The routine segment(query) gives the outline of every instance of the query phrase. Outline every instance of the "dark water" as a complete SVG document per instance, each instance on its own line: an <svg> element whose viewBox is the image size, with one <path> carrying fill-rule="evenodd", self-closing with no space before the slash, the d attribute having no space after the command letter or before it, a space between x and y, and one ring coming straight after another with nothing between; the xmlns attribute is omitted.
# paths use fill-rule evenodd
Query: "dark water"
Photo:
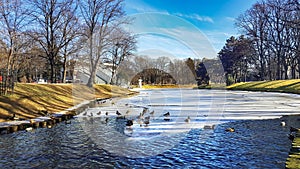
<svg viewBox="0 0 300 169"><path fill-rule="evenodd" d="M101 142L95 142L90 136L86 130L83 130L83 122L77 119L73 119L71 124L60 123L50 129L40 128L32 132L27 132L23 131L11 134L0 136L0 169L9 168L274 168L285 168L285 161L288 155L291 143L287 138L288 128L279 126L281 120L257 120L237 121L218 125L215 130L192 129L187 133L180 136L181 140L176 144L163 152L152 156L140 158L131 158L112 153L101 147ZM105 126L109 126L114 128L122 134L125 121L111 118L107 122L100 118L86 119L84 125L92 124L93 130L102 132L93 132L100 138L110 131L105 131ZM223 131L228 127L234 127L237 132L231 133Z"/></svg>

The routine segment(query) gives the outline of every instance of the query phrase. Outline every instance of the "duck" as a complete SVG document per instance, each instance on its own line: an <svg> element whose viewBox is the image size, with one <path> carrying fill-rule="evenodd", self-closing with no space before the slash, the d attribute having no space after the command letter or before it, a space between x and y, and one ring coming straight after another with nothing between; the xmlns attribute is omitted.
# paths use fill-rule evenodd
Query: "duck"
<svg viewBox="0 0 300 169"><path fill-rule="evenodd" d="M137 123L141 125L139 126L142 127L142 124L143 122L140 118L139 120L138 118Z"/></svg>
<svg viewBox="0 0 300 169"><path fill-rule="evenodd" d="M170 113L168 112L163 115L165 117L169 117L170 115Z"/></svg>
<svg viewBox="0 0 300 169"><path fill-rule="evenodd" d="M101 111L100 110L97 114L97 115L101 115Z"/></svg>
<svg viewBox="0 0 300 169"><path fill-rule="evenodd" d="M148 119L148 117L145 118L143 122L144 122L146 128L150 123L150 115Z"/></svg>
<svg viewBox="0 0 300 169"><path fill-rule="evenodd" d="M228 128L224 130L227 132L235 132L235 129L233 128Z"/></svg>
<svg viewBox="0 0 300 169"><path fill-rule="evenodd" d="M122 115L117 109L116 113L119 117L120 116Z"/></svg>
<svg viewBox="0 0 300 169"><path fill-rule="evenodd" d="M87 115L87 111L86 110L83 114L83 116L86 116Z"/></svg>
<svg viewBox="0 0 300 169"><path fill-rule="evenodd" d="M48 125L47 128L51 129L53 126L52 125Z"/></svg>
<svg viewBox="0 0 300 169"><path fill-rule="evenodd" d="M66 124L71 124L71 121L70 120L66 120L65 123Z"/></svg>
<svg viewBox="0 0 300 169"><path fill-rule="evenodd" d="M283 121L282 120L280 124L282 124L280 125L284 127L285 125L286 127L286 123Z"/></svg>
<svg viewBox="0 0 300 169"><path fill-rule="evenodd" d="M126 126L130 126L129 127L133 125L133 120L127 120L126 125Z"/></svg>
<svg viewBox="0 0 300 169"><path fill-rule="evenodd" d="M295 137L293 134L289 134L288 137L291 141L293 141Z"/></svg>
<svg viewBox="0 0 300 169"><path fill-rule="evenodd" d="M14 121L19 120L20 120L19 117L17 117L15 113L13 113L13 117L10 118L10 120L16 120Z"/></svg>
<svg viewBox="0 0 300 169"><path fill-rule="evenodd" d="M149 121L150 120L150 116L148 116L144 118L145 120Z"/></svg>
<svg viewBox="0 0 300 169"><path fill-rule="evenodd" d="M106 112L105 115L108 116L108 112Z"/></svg>
<svg viewBox="0 0 300 169"><path fill-rule="evenodd" d="M148 108L144 107L142 113L142 117L148 110Z"/></svg>
<svg viewBox="0 0 300 169"><path fill-rule="evenodd" d="M28 132L33 131L33 127L27 127L25 130Z"/></svg>
<svg viewBox="0 0 300 169"><path fill-rule="evenodd" d="M215 125L206 125L202 128L205 129L215 129Z"/></svg>
<svg viewBox="0 0 300 169"><path fill-rule="evenodd" d="M29 120L30 124L32 124L36 121L33 119L31 119Z"/></svg>
<svg viewBox="0 0 300 169"><path fill-rule="evenodd" d="M299 128L290 127L290 132L299 132L300 130Z"/></svg>
<svg viewBox="0 0 300 169"><path fill-rule="evenodd" d="M186 123L190 123L190 116L188 116L185 120Z"/></svg>
<svg viewBox="0 0 300 169"><path fill-rule="evenodd" d="M154 115L155 111L154 110L150 112L150 115Z"/></svg>
<svg viewBox="0 0 300 169"><path fill-rule="evenodd" d="M137 119L142 119L143 117L141 112L138 117L137 115Z"/></svg>

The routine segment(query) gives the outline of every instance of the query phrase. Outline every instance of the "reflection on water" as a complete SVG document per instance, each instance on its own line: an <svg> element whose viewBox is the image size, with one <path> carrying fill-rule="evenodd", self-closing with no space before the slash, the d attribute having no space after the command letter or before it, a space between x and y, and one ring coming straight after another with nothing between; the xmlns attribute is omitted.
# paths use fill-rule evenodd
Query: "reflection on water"
<svg viewBox="0 0 300 169"><path fill-rule="evenodd" d="M19 132L7 135L0 136L0 156L0 168L12 168L16 166L27 168L81 168L85 167L90 168L112 168L110 167L122 168L126 167L133 168L149 167L200 168L284 168L285 164L285 160L288 154L290 143L286 136L289 128L282 128L279 124L281 120L266 120L235 122L227 123L219 125L215 130L209 130L193 129L188 132L177 144L163 152L154 156L139 158L131 158L122 156L118 156L105 150L98 146L102 142L98 143L93 142L87 134L82 128L78 120L72 120L72 124L68 125L61 123L50 129L39 128L33 132ZM101 118L94 118L92 123L100 129L93 133L99 135L106 139L105 141L116 141L105 137L107 132ZM124 124L114 119L110 119L109 124L117 128ZM231 133L224 132L224 129L230 126L234 126L237 132ZM140 144L136 148L143 152L144 146L148 146L147 141L145 145ZM163 140L167 145L170 138Z"/></svg>
<svg viewBox="0 0 300 169"><path fill-rule="evenodd" d="M109 112L109 117L103 113L98 117L85 117L81 116L72 120L70 124L59 123L50 129L40 128L32 132L23 131L11 134L0 136L0 168L56 168L166 168L280 168L284 168L291 142L287 139L288 127L280 127L280 119L266 120L253 120L235 121L241 118L228 108L233 105L226 104L230 102L238 104L238 99L249 102L253 102L259 98L257 94L249 95L247 99L236 94L225 93L228 100L224 99L224 93L214 94L209 91L200 94L202 98L185 91L186 97L178 98L173 95L169 96L166 92L157 90L156 94L144 93L144 97L139 96L125 100L120 100L117 106L98 108L105 109ZM127 103L134 105L149 106L150 110L154 108L156 112L148 127L140 126L135 123L131 129L126 128L126 119L118 118L114 115L115 108L120 108L120 112L124 113L122 105ZM252 114L242 110L249 109L249 105L236 112L250 119L254 117L253 114L258 117L258 110L253 110ZM211 121L220 123L214 130L204 130L200 127ZM186 116L187 109L192 118L191 125L187 125L183 121ZM162 115L166 111L171 111L171 121L164 121ZM221 115L216 111L206 110L208 106L214 110L218 110L223 103L225 112ZM262 109L260 117L270 117L269 112ZM223 131L228 127L234 127L237 132L231 133ZM140 109L132 107L131 114L138 113ZM286 105L277 105L281 112ZM264 107L271 106L266 98ZM158 100L158 95L164 97ZM291 112L285 107L285 112ZM129 118L136 118L132 114ZM280 102L280 97L275 101ZM256 106L263 106L256 103ZM219 102L214 101L213 98Z"/></svg>

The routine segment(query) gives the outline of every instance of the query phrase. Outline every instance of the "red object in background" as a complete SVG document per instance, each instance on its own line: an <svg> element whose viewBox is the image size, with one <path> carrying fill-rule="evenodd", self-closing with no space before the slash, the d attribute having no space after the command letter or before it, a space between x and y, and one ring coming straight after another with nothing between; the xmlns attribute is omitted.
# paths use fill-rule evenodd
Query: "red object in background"
<svg viewBox="0 0 300 169"><path fill-rule="evenodd" d="M2 76L0 76L0 82L2 82Z"/></svg>

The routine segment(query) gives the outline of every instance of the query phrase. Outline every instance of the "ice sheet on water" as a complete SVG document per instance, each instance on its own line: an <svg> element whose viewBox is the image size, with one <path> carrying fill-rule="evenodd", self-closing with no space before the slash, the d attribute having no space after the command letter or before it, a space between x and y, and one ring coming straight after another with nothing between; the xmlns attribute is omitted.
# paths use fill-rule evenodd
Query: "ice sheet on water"
<svg viewBox="0 0 300 169"><path fill-rule="evenodd" d="M113 105L106 107L99 107L86 110L87 114L92 113L94 114L101 111L101 116L105 116L105 112L108 112L109 117L117 117L116 113L117 109L123 116L128 110L129 112L125 118L136 120L145 107L149 109L143 117L150 116L150 125L141 124L134 120L134 124L130 129L124 128L124 133L131 139L149 139L152 137L168 133L178 133L185 132L194 128L202 128L207 125L218 124L236 120L272 119L281 117L283 115L299 113L298 108L300 105L300 97L297 95L279 94L275 93L233 91L205 90L177 89L168 90L142 90L139 95L129 98L124 98L119 100ZM163 114L170 111L170 116L166 119ZM185 120L190 115L191 122L186 124ZM78 115L82 117L85 112ZM154 114L150 115L150 114L154 109Z"/></svg>

